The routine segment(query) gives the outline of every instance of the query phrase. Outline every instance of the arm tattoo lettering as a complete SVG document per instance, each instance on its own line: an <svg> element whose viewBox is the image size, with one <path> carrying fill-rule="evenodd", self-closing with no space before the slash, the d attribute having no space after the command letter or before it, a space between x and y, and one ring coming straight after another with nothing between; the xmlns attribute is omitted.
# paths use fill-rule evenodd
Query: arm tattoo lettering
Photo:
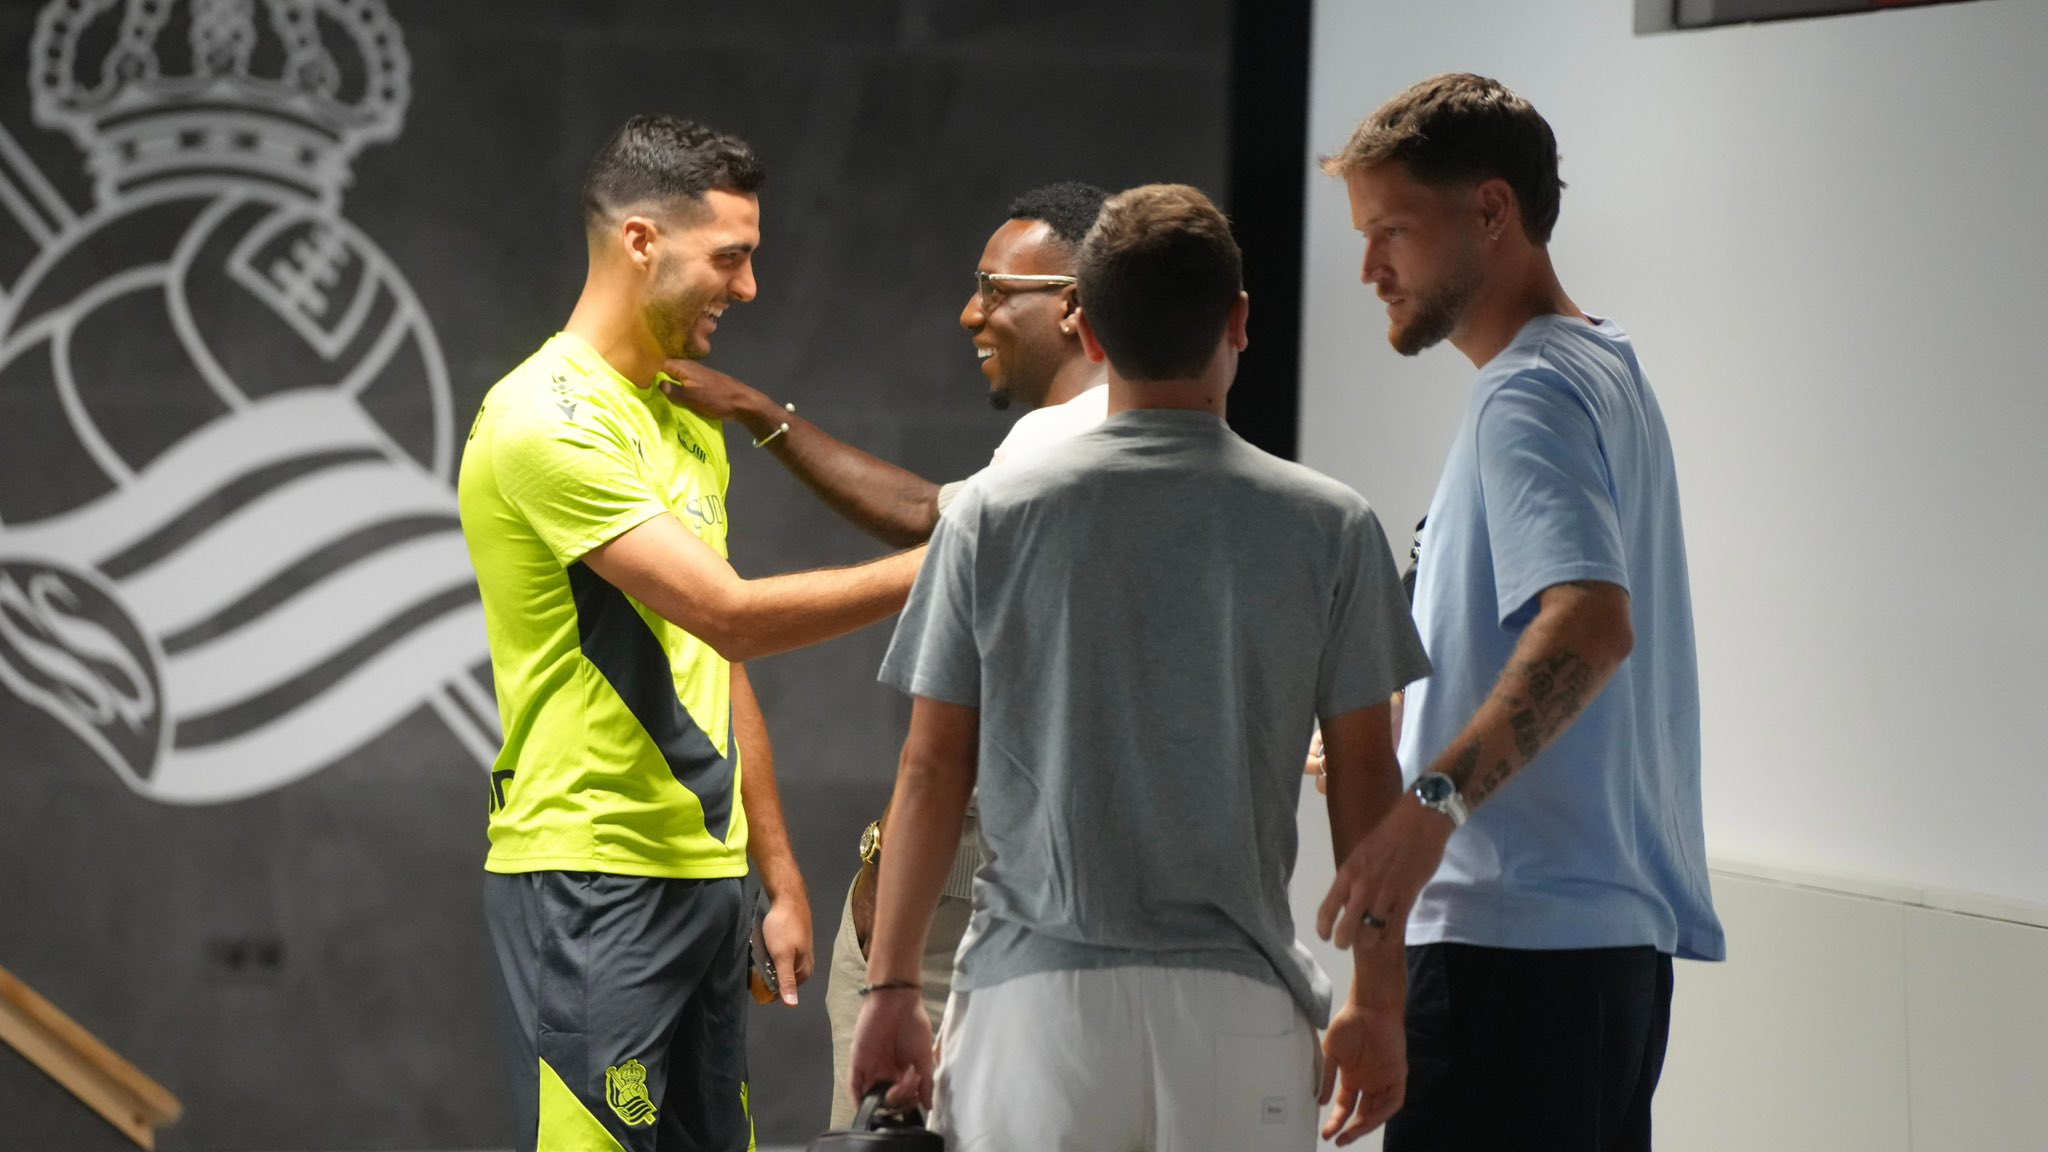
<svg viewBox="0 0 2048 1152"><path fill-rule="evenodd" d="M1459 754L1455 762L1451 765L1446 773L1462 793L1478 763L1480 752L1479 742L1475 740L1467 745Z"/></svg>
<svg viewBox="0 0 2048 1152"><path fill-rule="evenodd" d="M1538 720L1534 711L1525 707L1514 712L1510 718L1515 746L1524 761L1533 758L1542 746L1543 735L1539 730Z"/></svg>
<svg viewBox="0 0 2048 1152"><path fill-rule="evenodd" d="M1519 707L1512 720L1517 748L1526 760L1530 758L1576 718L1586 704L1587 691L1593 680L1593 668L1584 658L1572 651L1561 651L1545 658L1525 662L1519 669L1527 695L1512 700Z"/></svg>
<svg viewBox="0 0 2048 1152"><path fill-rule="evenodd" d="M1508 760L1500 760L1494 768L1465 798L1469 806L1476 807L1494 792L1514 772L1514 767Z"/></svg>
<svg viewBox="0 0 2048 1152"><path fill-rule="evenodd" d="M1475 784L1471 778L1478 765L1479 748L1476 742L1461 753L1449 772L1468 804L1476 808L1521 767L1532 759L1583 711L1594 676L1592 666L1575 652L1563 651L1511 667L1508 685L1518 676L1522 693L1506 696L1510 710L1509 722L1516 759L1501 759Z"/></svg>

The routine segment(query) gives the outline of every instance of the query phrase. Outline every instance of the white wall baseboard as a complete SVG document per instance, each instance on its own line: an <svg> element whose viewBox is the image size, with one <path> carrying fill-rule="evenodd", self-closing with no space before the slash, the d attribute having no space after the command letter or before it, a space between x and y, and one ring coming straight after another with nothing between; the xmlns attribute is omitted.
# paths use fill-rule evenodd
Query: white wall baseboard
<svg viewBox="0 0 2048 1152"><path fill-rule="evenodd" d="M1731 942L1728 962L1679 966L1671 1044L1656 1110L1657 1147L1673 1152L1798 1148L1802 1152L2035 1152L2048 1146L2048 1112L2040 1107L2048 1045L2048 908L1746 861L1716 860L1714 894Z"/></svg>
<svg viewBox="0 0 2048 1152"><path fill-rule="evenodd" d="M1844 896L1852 896L2040 928L2048 928L2048 906L1982 894L1911 885L1907 883L1753 859L1715 856L1708 861L1716 879L1753 880Z"/></svg>

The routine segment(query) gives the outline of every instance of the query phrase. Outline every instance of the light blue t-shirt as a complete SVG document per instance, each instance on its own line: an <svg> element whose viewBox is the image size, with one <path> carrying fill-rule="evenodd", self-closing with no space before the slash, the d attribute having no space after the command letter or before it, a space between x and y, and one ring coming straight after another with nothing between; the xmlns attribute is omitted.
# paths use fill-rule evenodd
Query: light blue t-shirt
<svg viewBox="0 0 2048 1152"><path fill-rule="evenodd" d="M975 879L973 920L959 954L953 988L970 991L1039 972L1137 965L1227 971L1286 988L1315 1025L1327 1020L1332 986L1296 937L1287 892L1295 861L1304 738L1314 721L1373 706L1428 671L1381 526L1363 498L1335 481L1251 447L1214 415L1190 410L1124 411L997 483L972 482L942 519L893 638L880 678L910 693L979 709L979 825L990 855Z"/></svg>
<svg viewBox="0 0 2048 1152"><path fill-rule="evenodd" d="M1423 892L1407 929L1410 944L1446 941L1525 950L1649 945L1687 959L1723 959L1725 940L1710 897L1701 808L1699 694L1687 567L1673 454L1662 413L1625 333L1610 321L1547 316L1530 321L1479 374L1422 532L1413 612L1435 673L1408 691L1400 757L1411 780L1443 754L1491 692L1546 588L1570 581L1604 581L1629 590L1635 643L1632 654L1574 724L1488 800L1449 841L1441 867Z"/></svg>

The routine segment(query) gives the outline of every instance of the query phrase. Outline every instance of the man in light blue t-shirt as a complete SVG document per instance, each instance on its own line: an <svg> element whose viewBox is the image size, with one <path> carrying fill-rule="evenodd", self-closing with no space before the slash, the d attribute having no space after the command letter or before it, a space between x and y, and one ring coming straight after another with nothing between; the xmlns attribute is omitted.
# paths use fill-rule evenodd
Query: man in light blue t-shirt
<svg viewBox="0 0 2048 1152"><path fill-rule="evenodd" d="M1613 322L1584 314L1562 290L1546 251L1562 191L1552 130L1524 99L1483 77L1453 74L1419 83L1367 118L1325 170L1346 180L1355 224L1367 240L1362 277L1387 305L1390 343L1406 356L1448 339L1480 369L1421 536L1414 613L1435 673L1408 691L1400 754L1415 801L1397 806L1345 860L1318 924L1344 946L1354 933L1405 932L1409 964L1407 1102L1387 1127L1388 1152L1456 1147L1466 1152L1532 1147L1614 1150L1650 1148L1650 1107L1668 1037L1673 957L1721 960L1725 942L1709 896L1700 801L1699 698L1686 562L1673 456L1663 417L1627 335Z"/></svg>

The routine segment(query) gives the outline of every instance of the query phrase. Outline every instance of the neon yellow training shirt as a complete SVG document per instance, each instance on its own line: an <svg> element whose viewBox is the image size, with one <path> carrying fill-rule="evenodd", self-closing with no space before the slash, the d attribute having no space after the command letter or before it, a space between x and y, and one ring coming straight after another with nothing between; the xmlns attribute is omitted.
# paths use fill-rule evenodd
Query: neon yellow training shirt
<svg viewBox="0 0 2048 1152"><path fill-rule="evenodd" d="M730 471L721 427L672 404L656 388L637 388L578 337L561 332L488 391L465 447L457 490L464 533L481 592L505 742L493 768L488 871L508 873L555 869L688 879L745 875L747 828L739 793L740 755L731 738L730 665L712 647L625 595L581 563L585 553L653 517L669 512L723 557L727 553L725 495Z"/></svg>

